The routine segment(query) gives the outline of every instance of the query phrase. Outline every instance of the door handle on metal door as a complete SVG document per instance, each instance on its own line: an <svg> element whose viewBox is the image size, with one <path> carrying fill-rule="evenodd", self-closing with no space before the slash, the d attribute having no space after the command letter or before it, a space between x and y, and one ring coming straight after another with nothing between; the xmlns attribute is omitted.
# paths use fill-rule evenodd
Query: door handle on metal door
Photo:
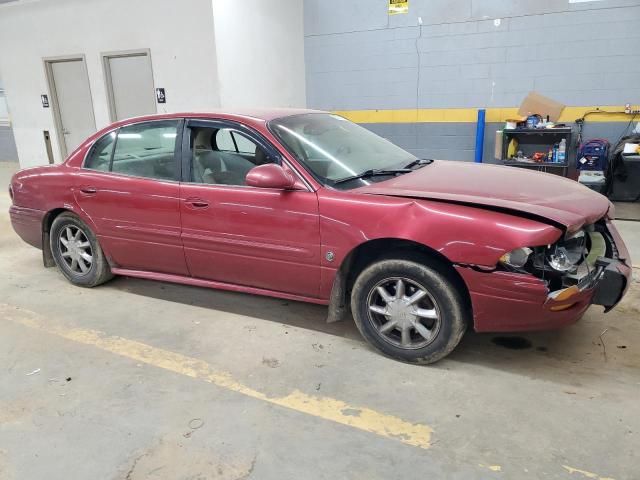
<svg viewBox="0 0 640 480"><path fill-rule="evenodd" d="M89 186L82 186L84 187L80 187L80 191L84 194L89 195L93 195L97 193L97 189L95 187Z"/></svg>
<svg viewBox="0 0 640 480"><path fill-rule="evenodd" d="M209 207L209 203L205 200L198 198L189 198L184 201L193 208L200 209L205 209Z"/></svg>

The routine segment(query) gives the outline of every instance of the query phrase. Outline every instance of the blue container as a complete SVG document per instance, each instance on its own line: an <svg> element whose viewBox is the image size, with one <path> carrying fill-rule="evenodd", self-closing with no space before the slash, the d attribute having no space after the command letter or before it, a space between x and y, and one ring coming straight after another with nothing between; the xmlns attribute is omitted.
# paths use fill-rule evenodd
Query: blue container
<svg viewBox="0 0 640 480"><path fill-rule="evenodd" d="M535 127L540 123L541 119L542 118L538 115L531 115L527 117L526 123L526 127L529 129L537 128Z"/></svg>
<svg viewBox="0 0 640 480"><path fill-rule="evenodd" d="M477 113L476 143L475 144L475 163L482 163L483 159L484 138L485 126L485 116L486 112L485 109L479 109Z"/></svg>

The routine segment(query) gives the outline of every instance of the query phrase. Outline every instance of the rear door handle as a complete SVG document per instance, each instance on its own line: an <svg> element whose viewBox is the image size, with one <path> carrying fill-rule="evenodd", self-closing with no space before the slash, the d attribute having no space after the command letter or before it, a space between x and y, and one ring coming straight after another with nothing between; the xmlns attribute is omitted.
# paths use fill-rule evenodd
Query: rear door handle
<svg viewBox="0 0 640 480"><path fill-rule="evenodd" d="M90 186L84 186L80 188L80 190L81 192L87 195L93 195L97 193L97 191L96 187Z"/></svg>
<svg viewBox="0 0 640 480"><path fill-rule="evenodd" d="M198 198L188 198L184 201L193 208L196 209L205 209L209 207L209 203L205 200Z"/></svg>

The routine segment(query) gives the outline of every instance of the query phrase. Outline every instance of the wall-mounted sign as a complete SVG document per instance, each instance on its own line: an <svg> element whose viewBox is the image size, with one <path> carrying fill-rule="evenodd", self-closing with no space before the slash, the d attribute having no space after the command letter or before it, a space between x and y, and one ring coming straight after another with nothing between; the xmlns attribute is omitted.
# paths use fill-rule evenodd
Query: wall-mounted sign
<svg viewBox="0 0 640 480"><path fill-rule="evenodd" d="M388 0L388 14L391 15L408 13L408 0Z"/></svg>
<svg viewBox="0 0 640 480"><path fill-rule="evenodd" d="M49 108L49 100L47 95L46 94L42 94L41 96L41 100L43 108Z"/></svg>
<svg viewBox="0 0 640 480"><path fill-rule="evenodd" d="M155 89L156 95L157 103L162 104L166 103L165 89L163 88L157 88Z"/></svg>

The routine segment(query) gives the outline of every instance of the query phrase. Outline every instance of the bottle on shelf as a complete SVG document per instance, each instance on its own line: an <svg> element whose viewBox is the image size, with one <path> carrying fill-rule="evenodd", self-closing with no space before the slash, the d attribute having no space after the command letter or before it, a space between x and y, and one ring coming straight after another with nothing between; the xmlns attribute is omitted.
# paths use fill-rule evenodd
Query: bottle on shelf
<svg viewBox="0 0 640 480"><path fill-rule="evenodd" d="M553 145L553 156L552 161L553 163L557 163L558 162L558 158L559 144L558 145L557 143Z"/></svg>
<svg viewBox="0 0 640 480"><path fill-rule="evenodd" d="M560 143L558 148L557 155L557 162L560 163L565 163L566 161L566 139L563 138Z"/></svg>

